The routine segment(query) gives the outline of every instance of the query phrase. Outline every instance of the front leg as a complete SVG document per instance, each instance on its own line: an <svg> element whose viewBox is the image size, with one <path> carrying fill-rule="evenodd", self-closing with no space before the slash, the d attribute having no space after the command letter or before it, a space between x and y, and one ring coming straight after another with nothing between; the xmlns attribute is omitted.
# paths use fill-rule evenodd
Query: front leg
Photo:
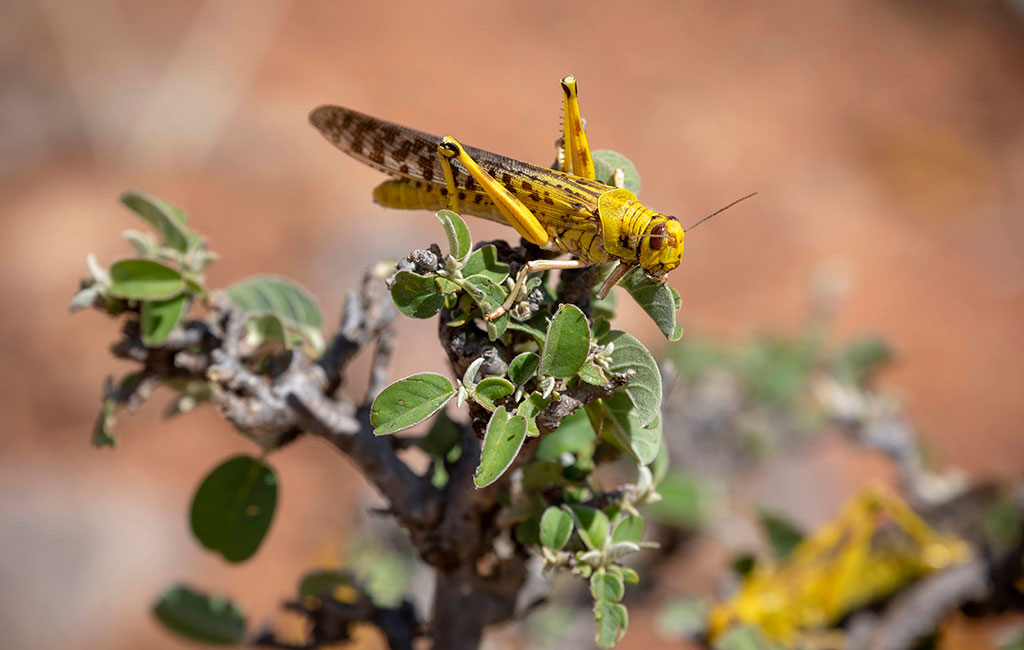
<svg viewBox="0 0 1024 650"><path fill-rule="evenodd" d="M534 260L530 261L520 269L517 279L509 296L502 305L490 313L485 315L484 319L489 322L501 317L516 301L530 274L542 271L578 269L591 265L576 259L574 260Z"/></svg>

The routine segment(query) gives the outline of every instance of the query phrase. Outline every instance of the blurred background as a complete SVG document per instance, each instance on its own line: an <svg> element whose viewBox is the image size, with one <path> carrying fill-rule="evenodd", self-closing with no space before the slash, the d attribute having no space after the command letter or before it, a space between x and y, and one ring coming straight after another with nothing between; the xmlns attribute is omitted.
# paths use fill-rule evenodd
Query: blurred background
<svg viewBox="0 0 1024 650"><path fill-rule="evenodd" d="M371 203L371 190L383 177L331 148L306 122L310 109L332 102L527 161L549 164L559 128L561 75L576 74L591 145L627 153L642 173L644 202L689 223L751 190L760 194L688 236L685 261L670 279L682 295L685 336L726 342L804 327L811 285L823 274L845 288L829 333L839 341L868 331L880 333L898 354L879 387L901 399L936 468L959 467L973 480L1011 480L1024 469L1024 335L1024 20L1011 3L991 0L778 2L461 2L371 3L263 0L8 0L0 5L0 350L0 401L6 422L0 441L0 622L11 648L188 648L159 628L147 612L153 597L179 578L233 594L255 621L271 618L302 572L317 563L334 563L374 497L349 465L314 439L290 446L272 458L283 484L277 519L259 555L242 566L227 566L190 540L186 517L193 488L209 469L230 453L252 449L209 409L164 424L155 403L120 421L117 451L91 449L88 442L104 376L126 372L107 353L116 331L99 313L66 313L90 251L105 265L130 252L117 233L137 224L116 199L124 189L140 189L180 205L222 258L209 271L213 287L250 273L270 271L293 277L317 294L330 322L363 267L440 239L440 228L427 213L387 211ZM803 450L769 497L781 504L799 498L805 524L821 523L868 478L890 471L874 454L833 441L817 451ZM403 319L395 374L445 367L431 325ZM658 647L654 602L635 609L624 648ZM624 304L620 320L657 349L663 338L638 310ZM686 590L693 563L676 564L665 592ZM473 221L475 239L509 237L510 230ZM494 647L522 647L522 639L498 634ZM358 647L381 647L369 630Z"/></svg>

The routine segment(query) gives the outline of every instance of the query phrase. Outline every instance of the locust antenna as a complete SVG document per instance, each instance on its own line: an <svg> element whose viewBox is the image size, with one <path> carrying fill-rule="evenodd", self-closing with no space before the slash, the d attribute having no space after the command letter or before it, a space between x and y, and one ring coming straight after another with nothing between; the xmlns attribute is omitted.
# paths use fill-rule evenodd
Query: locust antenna
<svg viewBox="0 0 1024 650"><path fill-rule="evenodd" d="M683 231L685 232L689 232L706 221L745 200L749 199L758 194L756 191L743 197L733 201L727 205L706 216Z"/></svg>

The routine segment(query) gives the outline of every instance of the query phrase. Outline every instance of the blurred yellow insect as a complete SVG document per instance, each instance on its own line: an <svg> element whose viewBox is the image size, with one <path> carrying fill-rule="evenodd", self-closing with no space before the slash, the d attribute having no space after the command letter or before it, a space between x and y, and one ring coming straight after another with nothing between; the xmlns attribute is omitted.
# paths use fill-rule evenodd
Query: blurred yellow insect
<svg viewBox="0 0 1024 650"><path fill-rule="evenodd" d="M966 561L971 553L967 543L959 539L942 535L935 531L898 497L879 488L868 488L849 503L838 517L803 540L779 566L758 564L744 579L739 592L731 599L714 607L709 615L709 636L714 640L735 624L756 625L767 637L789 644L800 641L811 647L822 647L812 640L830 638L829 628L849 613L883 598L925 575Z"/></svg>
<svg viewBox="0 0 1024 650"><path fill-rule="evenodd" d="M394 177L374 189L374 200L384 206L402 209L438 209L447 205L455 211L511 225L524 239L543 248L573 255L573 260L533 260L523 268L506 303L484 317L490 321L500 316L512 305L530 273L619 262L598 293L602 298L628 270L639 265L648 277L661 280L680 264L685 230L675 217L663 215L642 205L634 194L621 186L614 187L595 180L595 169L580 113L575 79L568 75L560 81L564 96L564 121L560 169L545 168L463 145L453 138L433 136L342 107L327 105L312 110L310 121L330 142L351 156Z"/></svg>

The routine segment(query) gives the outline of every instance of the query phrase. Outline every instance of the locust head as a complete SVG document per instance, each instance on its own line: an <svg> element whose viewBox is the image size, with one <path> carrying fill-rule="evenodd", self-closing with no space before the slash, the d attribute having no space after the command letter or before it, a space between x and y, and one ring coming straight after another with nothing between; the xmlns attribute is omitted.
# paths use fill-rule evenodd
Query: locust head
<svg viewBox="0 0 1024 650"><path fill-rule="evenodd" d="M650 220L646 230L641 239L639 251L639 262L645 273L653 279L660 279L666 274L676 268L680 263L683 252L684 236L684 229L680 223L675 217L658 215Z"/></svg>

